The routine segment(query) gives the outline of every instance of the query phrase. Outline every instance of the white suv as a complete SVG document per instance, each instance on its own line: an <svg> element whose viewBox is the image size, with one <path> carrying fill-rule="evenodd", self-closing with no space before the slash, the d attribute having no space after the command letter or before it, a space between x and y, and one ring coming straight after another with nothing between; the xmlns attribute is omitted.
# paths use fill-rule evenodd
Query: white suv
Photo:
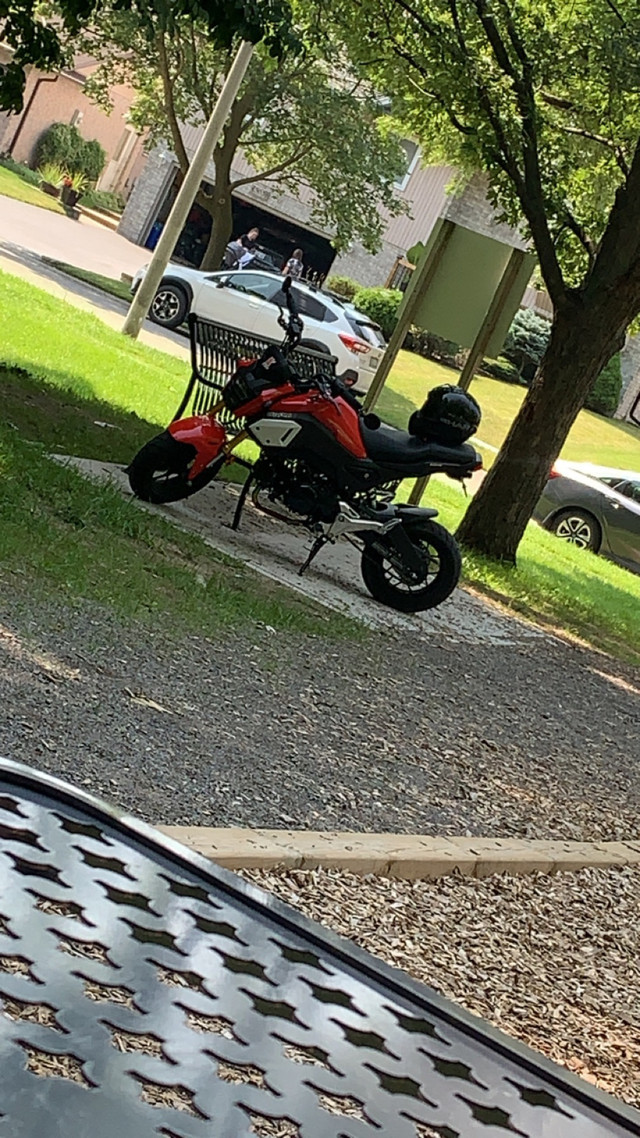
<svg viewBox="0 0 640 1138"><path fill-rule="evenodd" d="M207 273L170 263L155 296L149 314L152 320L166 328L175 328L183 323L190 310L202 317L239 330L273 339L280 339L284 333L278 323L279 309L285 307L281 276L264 271L250 269ZM304 322L303 345L337 357L337 375L353 369L358 373L357 389L364 392L370 385L386 346L380 329L363 314L336 298L299 282L293 282L292 293ZM133 279L132 288L134 293L146 271L142 268Z"/></svg>

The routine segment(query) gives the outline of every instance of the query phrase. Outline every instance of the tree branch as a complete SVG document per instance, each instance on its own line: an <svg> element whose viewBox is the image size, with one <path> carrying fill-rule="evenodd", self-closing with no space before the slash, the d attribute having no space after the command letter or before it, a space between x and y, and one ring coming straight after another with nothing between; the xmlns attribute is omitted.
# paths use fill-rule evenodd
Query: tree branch
<svg viewBox="0 0 640 1138"><path fill-rule="evenodd" d="M519 40L510 12L506 7L504 16L509 34L515 37L524 56L521 74L517 72L510 58L492 13L488 10L486 0L475 0L476 11L499 68L512 82L522 123L522 151L523 171L519 167L487 88L481 86L481 95L484 109L498 139L500 147L511 169L506 171L513 182L532 235L547 288L555 306L559 307L568 295L547 218L539 159L535 99L533 87L533 69Z"/></svg>
<svg viewBox="0 0 640 1138"><path fill-rule="evenodd" d="M158 53L159 69L163 88L164 104L171 135L173 146L182 174L186 174L189 168L190 162L183 142L176 112L164 33L159 31L156 38L156 44Z"/></svg>
<svg viewBox="0 0 640 1138"><path fill-rule="evenodd" d="M268 179L292 166L312 150L313 146L311 144L300 148L287 159L265 171L254 175L239 179L230 184L232 191L242 186Z"/></svg>
<svg viewBox="0 0 640 1138"><path fill-rule="evenodd" d="M568 125L561 125L559 129L565 133L577 136L597 143L603 146L612 152L616 158L616 163L626 178L629 174L629 166L625 156L620 147L611 140L606 137L582 128L573 127Z"/></svg>
<svg viewBox="0 0 640 1138"><path fill-rule="evenodd" d="M589 236L583 226L568 208L566 212L565 223L566 227L575 235L587 253L590 267L593 265L597 253L597 249L595 244Z"/></svg>

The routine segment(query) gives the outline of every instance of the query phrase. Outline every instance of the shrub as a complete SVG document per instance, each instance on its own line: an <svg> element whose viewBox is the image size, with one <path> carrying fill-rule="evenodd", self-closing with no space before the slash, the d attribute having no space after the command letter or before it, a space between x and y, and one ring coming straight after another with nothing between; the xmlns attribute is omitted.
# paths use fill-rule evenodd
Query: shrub
<svg viewBox="0 0 640 1138"><path fill-rule="evenodd" d="M101 209L116 212L122 212L125 204L121 195L107 191L89 190L82 194L82 204L88 208Z"/></svg>
<svg viewBox="0 0 640 1138"><path fill-rule="evenodd" d="M460 345L429 332L413 326L407 334L403 347L408 350L427 358L433 359L447 366L454 367L461 350Z"/></svg>
<svg viewBox="0 0 640 1138"><path fill-rule="evenodd" d="M336 275L329 278L326 285L327 289L333 292L347 300L352 301L356 293L361 287L357 282L348 277Z"/></svg>
<svg viewBox="0 0 640 1138"><path fill-rule="evenodd" d="M518 373L527 383L532 380L546 351L551 331L551 322L537 315L532 309L519 309L508 332L503 352L504 356L516 366Z"/></svg>
<svg viewBox="0 0 640 1138"><path fill-rule="evenodd" d="M106 160L106 154L102 146L96 139L84 141L81 164L78 171L85 174L88 181L93 183L97 182L104 168Z"/></svg>
<svg viewBox="0 0 640 1138"><path fill-rule="evenodd" d="M83 173L89 182L95 182L99 178L105 163L106 157L104 150L97 140L86 141L75 126L63 123L55 123L43 133L38 141L36 149L37 165L51 163L58 164L71 173Z"/></svg>
<svg viewBox="0 0 640 1138"><path fill-rule="evenodd" d="M390 338L396 325L398 309L403 296L402 291L375 287L373 288L362 288L357 291L353 299L354 306L380 326L386 339Z"/></svg>
<svg viewBox="0 0 640 1138"><path fill-rule="evenodd" d="M479 374L488 376L506 382L516 384L521 382L521 377L517 367L503 356L501 356L497 359L484 359L481 366L478 370Z"/></svg>
<svg viewBox="0 0 640 1138"><path fill-rule="evenodd" d="M52 162L48 162L39 167L37 172L39 181L55 186L60 186L65 175L65 171L61 165Z"/></svg>
<svg viewBox="0 0 640 1138"><path fill-rule="evenodd" d="M16 161L9 156L0 158L0 166L4 167L15 174L27 183L34 186L39 186L41 180L38 172L23 164Z"/></svg>
<svg viewBox="0 0 640 1138"><path fill-rule="evenodd" d="M597 378L585 403L586 408L604 416L612 417L619 404L622 387L622 380L620 354L618 353L612 357Z"/></svg>

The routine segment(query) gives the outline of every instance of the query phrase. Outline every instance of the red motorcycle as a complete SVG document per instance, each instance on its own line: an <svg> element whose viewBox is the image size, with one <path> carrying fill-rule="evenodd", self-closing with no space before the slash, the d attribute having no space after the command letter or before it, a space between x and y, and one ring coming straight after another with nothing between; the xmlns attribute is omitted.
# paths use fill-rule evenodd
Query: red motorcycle
<svg viewBox="0 0 640 1138"><path fill-rule="evenodd" d="M343 536L362 549L361 568L364 583L375 600L405 613L426 610L443 602L456 589L461 567L460 551L452 535L434 520L438 511L406 505L393 500L401 480L443 472L455 479L463 479L482 466L480 455L466 441L480 425L480 409L473 397L448 384L432 390L422 408L411 416L408 433L383 426L377 416L364 413L356 396L343 380L326 374L302 379L287 360L300 340L303 324L294 307L289 278L284 285L289 313L279 319L286 333L282 348L269 350L257 361L242 361L222 392L221 401L208 412L176 422L142 448L128 467L133 494L146 501L164 503L183 499L207 485L232 460L250 468L236 510L232 528L237 528L248 493L257 509L309 530L315 539L299 573L303 573L323 546ZM233 453L244 439L251 439L260 449L258 460L250 464ZM233 436L218 416L223 412L239 425Z"/></svg>

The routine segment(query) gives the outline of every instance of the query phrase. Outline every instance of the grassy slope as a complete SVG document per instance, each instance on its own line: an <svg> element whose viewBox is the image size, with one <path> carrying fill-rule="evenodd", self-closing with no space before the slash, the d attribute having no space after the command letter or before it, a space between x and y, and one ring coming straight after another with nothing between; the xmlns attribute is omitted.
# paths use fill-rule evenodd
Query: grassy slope
<svg viewBox="0 0 640 1138"><path fill-rule="evenodd" d="M579 416L562 451L562 457L570 460L594 463L600 465L640 470L640 430L630 425L610 420L584 410ZM404 427L411 410L422 403L428 390L440 383L456 383L457 373L434 362L408 352L401 352L388 381L388 390L383 391L377 410L394 425ZM524 397L524 388L480 376L473 383L472 391L482 407L483 418L479 434L483 441L499 449ZM490 465L491 455L486 451L482 453L486 465Z"/></svg>
<svg viewBox="0 0 640 1138"><path fill-rule="evenodd" d="M204 548L195 556L182 549L182 536L165 526L167 549L182 550L165 561L158 572L144 569L148 547L159 557L159 530L153 538L138 535L138 510L130 503L120 503L117 541L102 519L114 510L117 496L105 489L108 502L66 470L74 485L56 483L59 493L74 500L84 495L87 503L69 519L45 495L45 515L55 506L50 541L44 529L32 545L31 515L39 517L38 501L47 479L37 474L35 499L29 504L21 494L20 480L36 461L50 467L39 450L20 441L20 437L38 441L51 450L125 462L151 433L170 419L188 376L188 366L164 354L129 341L86 314L13 277L0 273L0 303L5 319L0 341L0 357L14 366L0 374L0 394L3 402L4 524L0 529L0 558L15 571L47 576L73 591L107 600L113 588L125 608L131 604L137 612L160 610L168 604L189 623L193 596L203 598L195 584L194 567ZM568 547L532 525L521 547L517 571L466 555L465 579L531 614L537 613L604 648L640 662L640 579L594 556ZM444 523L453 530L463 512L465 499L454 484L437 478L429 487L428 500L440 509ZM277 599L285 616L264 618L265 623L282 624L288 610L282 590ZM21 515L23 531L9 543L8 510L14 526ZM185 571L188 588L178 596L175 582ZM600 419L595 421L613 428L612 438L633 439ZM154 581L153 600L139 591ZM48 568L48 548L55 550L54 569ZM7 470L12 471L13 489L7 492ZM615 464L635 463L616 454ZM300 620L301 604L292 599L292 603Z"/></svg>
<svg viewBox="0 0 640 1138"><path fill-rule="evenodd" d="M640 664L640 575L635 575L596 555L560 541L531 521L519 549L517 570L464 551L464 577L467 582L530 617L541 616L551 624L636 664ZM439 475L428 487L424 502L439 509L441 521L451 530L455 530L465 510L466 500L461 488ZM403 488L405 498L411 486L408 482Z"/></svg>
<svg viewBox="0 0 640 1138"><path fill-rule="evenodd" d="M0 424L0 582L62 596L72 604L81 598L106 604L122 615L159 625L167 631L215 636L221 626L250 625L260 622L279 629L332 637L362 636L360 627L265 579L256 591L254 574L215 554L200 538L185 534L160 518L146 513L108 484L94 483L48 458L40 445L26 441L4 424Z"/></svg>
<svg viewBox="0 0 640 1138"><path fill-rule="evenodd" d="M0 337L0 360L10 367L22 369L79 398L104 400L120 411L133 412L150 423L165 426L172 416L181 398L190 373L189 365L167 354L130 341L104 324L99 320L9 274L0 272L0 305L3 327Z"/></svg>
<svg viewBox="0 0 640 1138"><path fill-rule="evenodd" d="M17 175L4 167L0 167L0 194L33 205L55 212L65 213L58 200L44 193L40 189L29 184Z"/></svg>

